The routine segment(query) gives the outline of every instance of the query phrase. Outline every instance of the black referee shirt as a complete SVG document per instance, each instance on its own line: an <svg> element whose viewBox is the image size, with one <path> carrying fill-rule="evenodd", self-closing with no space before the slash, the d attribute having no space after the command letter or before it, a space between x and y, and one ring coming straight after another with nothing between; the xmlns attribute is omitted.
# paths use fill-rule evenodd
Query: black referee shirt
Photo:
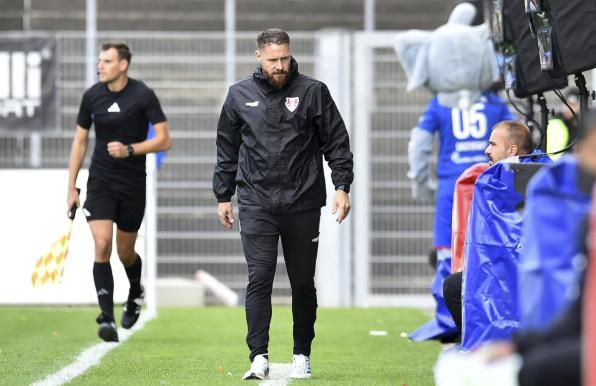
<svg viewBox="0 0 596 386"><path fill-rule="evenodd" d="M107 144L112 141L119 141L125 145L145 141L150 123L155 124L166 121L158 99L154 92L141 81L130 78L124 89L118 92L111 92L105 83L97 83L88 89L83 96L77 118L77 124L84 129L90 129L92 122L95 126L96 136L96 143L92 158L90 174L107 177L111 179L118 178L145 177L145 155L121 159L117 159L110 156L107 150Z"/></svg>

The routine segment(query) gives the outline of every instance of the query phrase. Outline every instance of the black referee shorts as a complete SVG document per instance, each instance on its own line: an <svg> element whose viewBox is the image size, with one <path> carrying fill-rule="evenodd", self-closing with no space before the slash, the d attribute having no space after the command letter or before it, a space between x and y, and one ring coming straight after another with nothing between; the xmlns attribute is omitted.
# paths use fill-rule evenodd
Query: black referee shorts
<svg viewBox="0 0 596 386"><path fill-rule="evenodd" d="M140 180L135 184L130 183L124 184L112 181L107 181L98 177L90 175L87 184L87 194L85 202L83 206L85 215L88 222L95 220L113 220L117 225L118 229L127 232L134 232L138 231L143 220L146 200L145 179Z"/></svg>

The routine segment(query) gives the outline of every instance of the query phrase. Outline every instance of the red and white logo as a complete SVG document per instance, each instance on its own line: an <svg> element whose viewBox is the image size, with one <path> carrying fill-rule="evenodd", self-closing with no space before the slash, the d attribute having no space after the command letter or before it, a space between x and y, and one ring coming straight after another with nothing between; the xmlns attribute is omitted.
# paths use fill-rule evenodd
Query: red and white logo
<svg viewBox="0 0 596 386"><path fill-rule="evenodd" d="M286 97L285 105L287 109L291 112L294 112L295 110L298 106L299 102L299 97Z"/></svg>

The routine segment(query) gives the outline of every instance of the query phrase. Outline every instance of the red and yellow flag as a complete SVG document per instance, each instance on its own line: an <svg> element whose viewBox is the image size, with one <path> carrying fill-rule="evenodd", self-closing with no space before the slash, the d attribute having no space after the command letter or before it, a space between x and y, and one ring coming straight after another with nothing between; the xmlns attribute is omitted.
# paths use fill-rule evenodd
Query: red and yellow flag
<svg viewBox="0 0 596 386"><path fill-rule="evenodd" d="M36 287L49 283L56 283L60 281L63 275L69 244L72 227L72 223L71 221L67 232L55 242L52 245L48 252L37 260L31 279L33 286Z"/></svg>

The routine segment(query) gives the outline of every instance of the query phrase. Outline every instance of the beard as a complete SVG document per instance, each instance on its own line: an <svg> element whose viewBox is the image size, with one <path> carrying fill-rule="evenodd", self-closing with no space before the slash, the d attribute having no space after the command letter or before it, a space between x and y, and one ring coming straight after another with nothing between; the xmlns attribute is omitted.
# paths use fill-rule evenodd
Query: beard
<svg viewBox="0 0 596 386"><path fill-rule="evenodd" d="M279 71L281 72L277 72L270 74L265 74L268 81L272 86L278 89L280 89L285 86L288 80L288 73L285 71Z"/></svg>

